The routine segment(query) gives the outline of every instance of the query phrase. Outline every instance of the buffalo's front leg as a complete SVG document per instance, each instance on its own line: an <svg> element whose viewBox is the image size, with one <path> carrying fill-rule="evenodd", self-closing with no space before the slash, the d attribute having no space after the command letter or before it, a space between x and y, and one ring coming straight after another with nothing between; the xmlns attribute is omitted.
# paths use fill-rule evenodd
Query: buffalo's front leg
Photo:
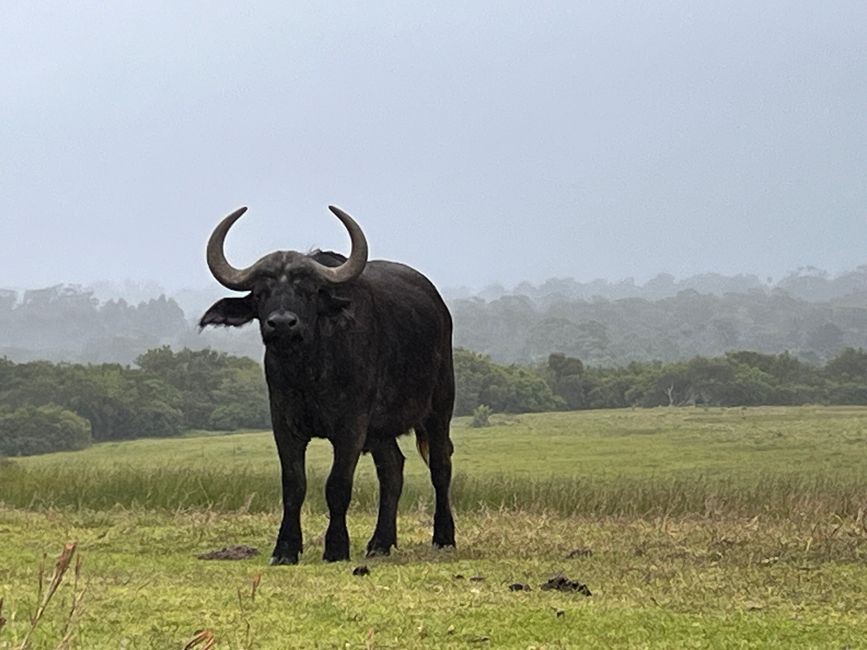
<svg viewBox="0 0 867 650"><path fill-rule="evenodd" d="M367 546L367 556L388 555L392 546L397 546L396 523L398 503L402 491L403 481L403 471L405 459L395 439L381 440L373 445L371 450L379 482L379 512L376 527L372 537Z"/></svg>
<svg viewBox="0 0 867 650"><path fill-rule="evenodd" d="M303 544L300 517L300 512L306 493L306 482L305 461L307 441L287 435L275 435L281 464L282 482L283 516L273 553L270 561L272 565L289 564L297 564L303 549Z"/></svg>
<svg viewBox="0 0 867 650"><path fill-rule="evenodd" d="M346 522L346 514L350 503L354 473L361 451L361 443L353 440L343 441L332 441L334 452L334 462L326 484L326 500L329 510L329 523L325 537L324 560L329 561L348 560L350 556L349 549L349 538Z"/></svg>

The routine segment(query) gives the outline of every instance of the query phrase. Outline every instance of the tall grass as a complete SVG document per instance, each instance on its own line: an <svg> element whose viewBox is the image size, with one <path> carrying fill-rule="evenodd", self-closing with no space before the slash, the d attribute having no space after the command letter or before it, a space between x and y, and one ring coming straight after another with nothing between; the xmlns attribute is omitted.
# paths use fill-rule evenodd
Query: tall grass
<svg viewBox="0 0 867 650"><path fill-rule="evenodd" d="M867 511L867 409L798 408L729 410L663 409L521 415L484 429L473 429L461 421L452 425L456 449L453 500L458 514L501 509L564 515L649 517L691 515L798 517L801 513L849 517ZM218 512L278 512L280 507L279 469L271 435L264 433L99 444L86 451L0 461L0 504L31 509L105 510L115 507L160 511L211 510ZM333 454L326 441L313 441L308 451L308 511L325 512L323 483ZM409 457L402 508L431 510L432 493L427 470L417 458ZM378 492L370 462L360 463L352 505L355 512L370 513L377 508Z"/></svg>
<svg viewBox="0 0 867 650"><path fill-rule="evenodd" d="M455 476L452 495L457 512L507 509L566 515L655 517L660 516L701 515L761 516L786 518L802 514L850 517L867 510L867 478L798 473L730 478L700 475L688 477L659 476L598 478L564 477L529 479L505 473L475 477L460 473ZM280 483L278 474L251 468L223 468L181 467L108 469L104 468L54 467L49 471L6 463L0 473L0 502L13 507L36 509L104 510L115 507L164 511L207 509L222 512L276 512L280 504ZM427 481L419 477L408 477L401 502L404 509L432 507L432 489ZM379 500L375 481L365 476L355 481L352 509L373 513ZM323 474L315 470L308 472L307 511L326 512Z"/></svg>

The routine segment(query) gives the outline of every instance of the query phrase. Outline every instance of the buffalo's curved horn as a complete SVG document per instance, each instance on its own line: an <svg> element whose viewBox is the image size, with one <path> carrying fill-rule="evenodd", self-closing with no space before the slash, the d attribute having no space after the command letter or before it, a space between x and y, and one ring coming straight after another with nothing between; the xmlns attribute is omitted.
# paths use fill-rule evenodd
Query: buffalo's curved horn
<svg viewBox="0 0 867 650"><path fill-rule="evenodd" d="M349 233L351 241L351 252L349 257L344 263L337 267L330 267L314 262L314 267L319 275L333 284L345 283L359 276L365 268L368 256L368 248L366 239L360 227L348 213L335 206L329 206L329 210L343 223Z"/></svg>
<svg viewBox="0 0 867 650"><path fill-rule="evenodd" d="M216 227L212 233L207 245L207 263L212 274L219 283L230 289L241 291L251 289L255 265L242 269L238 269L229 264L225 257L224 250L224 241L227 233L231 227L246 211L248 207L241 207L225 217Z"/></svg>

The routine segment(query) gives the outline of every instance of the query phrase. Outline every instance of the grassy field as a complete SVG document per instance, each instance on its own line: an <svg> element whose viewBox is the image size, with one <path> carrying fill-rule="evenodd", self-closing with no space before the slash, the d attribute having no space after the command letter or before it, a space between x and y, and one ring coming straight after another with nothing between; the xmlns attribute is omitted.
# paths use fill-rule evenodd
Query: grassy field
<svg viewBox="0 0 867 650"><path fill-rule="evenodd" d="M83 452L19 459L0 465L0 614L0 648L17 648L23 643L64 542L77 541L78 579L73 562L27 643L34 648L82 648L181 648L203 629L198 649L213 635L217 648L640 647L867 647L867 408L798 408L625 410L502 417L493 428L471 430L463 420L454 424L458 550L438 552L429 549L431 498L425 469L406 438L407 482L399 526L400 549L389 558L365 561L361 553L373 526L376 492L370 459L362 460L350 517L354 562L323 564L321 536L327 524L322 489L331 449L319 440L313 444L308 464L311 476L304 526L308 549L298 567L266 567L278 520L279 485L276 455L268 432L99 445ZM260 556L240 561L201 561L196 554L236 543L260 549ZM539 589L546 580L559 573L588 585L592 596ZM369 576L353 576L353 567L368 565ZM513 582L529 585L530 591L510 591Z"/></svg>

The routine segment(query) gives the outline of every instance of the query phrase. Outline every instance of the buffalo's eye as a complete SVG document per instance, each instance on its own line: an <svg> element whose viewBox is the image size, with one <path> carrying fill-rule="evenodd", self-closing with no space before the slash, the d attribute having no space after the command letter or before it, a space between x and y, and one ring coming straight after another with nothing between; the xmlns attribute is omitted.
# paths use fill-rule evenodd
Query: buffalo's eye
<svg viewBox="0 0 867 650"><path fill-rule="evenodd" d="M296 293L306 296L312 296L315 292L316 289L315 286L305 279L297 279L292 282L292 286Z"/></svg>

